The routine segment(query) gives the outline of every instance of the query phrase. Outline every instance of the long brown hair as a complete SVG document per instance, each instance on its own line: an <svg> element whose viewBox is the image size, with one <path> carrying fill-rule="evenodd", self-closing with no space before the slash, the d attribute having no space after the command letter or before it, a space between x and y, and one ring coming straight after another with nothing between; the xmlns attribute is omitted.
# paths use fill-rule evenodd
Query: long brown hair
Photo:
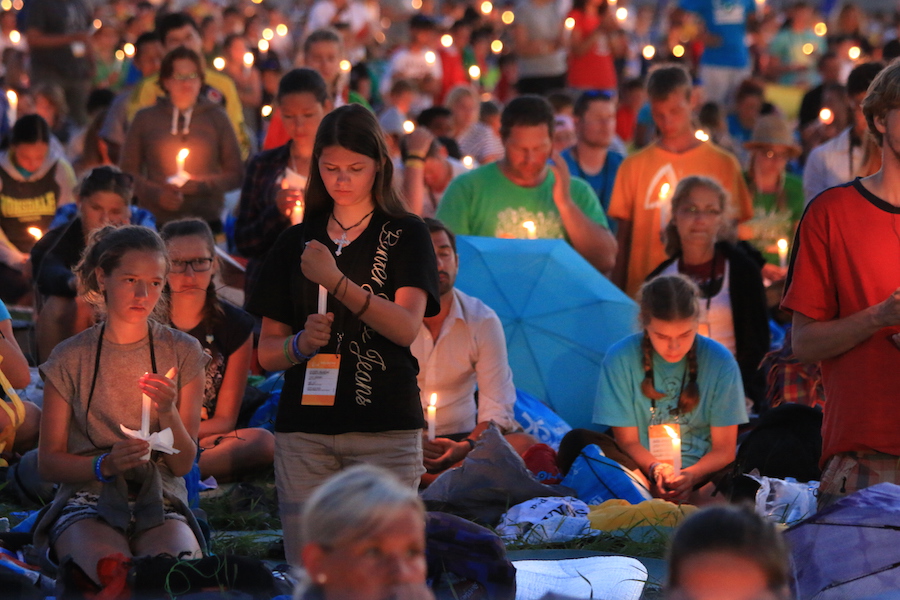
<svg viewBox="0 0 900 600"><path fill-rule="evenodd" d="M319 161L325 148L338 146L373 159L376 164L376 176L373 184L372 195L376 210L392 218L406 216L410 214L401 198L393 188L393 167L383 132L372 112L358 104L350 104L335 109L322 119L317 132L311 160L310 173L306 195L306 218L333 211L334 202L323 182L319 167Z"/></svg>
<svg viewBox="0 0 900 600"><path fill-rule="evenodd" d="M663 321L677 321L697 318L700 313L699 300L700 292L695 283L683 275L677 274L656 277L643 285L639 292L639 321L644 331L642 342L642 364L644 372L644 378L641 384L641 391L648 398L654 401L664 398L665 394L655 389L653 369L653 347L646 328L653 318ZM677 411L683 414L692 412L699 403L700 395L697 380L698 376L697 343L696 338L687 355L688 367L688 382L683 388L679 397Z"/></svg>

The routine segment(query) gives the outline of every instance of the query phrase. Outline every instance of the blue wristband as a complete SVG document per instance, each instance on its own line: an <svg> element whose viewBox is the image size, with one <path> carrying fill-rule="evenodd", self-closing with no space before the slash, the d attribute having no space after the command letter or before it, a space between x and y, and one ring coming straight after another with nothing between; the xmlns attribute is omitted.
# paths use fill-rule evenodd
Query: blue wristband
<svg viewBox="0 0 900 600"><path fill-rule="evenodd" d="M93 463L94 471L96 479L102 483L109 483L115 481L115 476L104 477L101 469L103 460L110 455L107 453L103 453L95 458Z"/></svg>
<svg viewBox="0 0 900 600"><path fill-rule="evenodd" d="M318 348L311 355L306 355L301 352L299 348L299 336L306 330L302 330L293 337L292 343L292 347L295 355L300 358L307 361L314 357L318 352Z"/></svg>

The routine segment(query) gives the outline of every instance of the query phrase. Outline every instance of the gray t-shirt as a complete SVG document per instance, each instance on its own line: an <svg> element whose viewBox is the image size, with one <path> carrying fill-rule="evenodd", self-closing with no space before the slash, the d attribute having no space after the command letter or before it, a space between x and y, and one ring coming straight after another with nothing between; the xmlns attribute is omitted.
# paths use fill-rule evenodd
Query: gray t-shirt
<svg viewBox="0 0 900 600"><path fill-rule="evenodd" d="M101 326L95 326L59 344L40 368L43 379L52 384L72 407L68 436L68 452L81 455L94 455L125 438L119 427L120 423L133 430L139 430L141 425L141 393L137 382L144 373L152 371L151 364L149 337L131 344L116 344L105 339L102 346L100 363L89 416L87 411ZM202 374L209 359L195 339L189 335L154 322L152 328L157 370L158 374L164 374L172 367L177 368L176 383L178 389ZM150 431L159 431L159 420L155 410L151 408Z"/></svg>
<svg viewBox="0 0 900 600"><path fill-rule="evenodd" d="M550 0L546 2L539 3L528 0L524 0L517 5L515 14L517 23L527 30L528 39L532 41L553 41L559 36L561 27L565 17L561 0ZM520 56L518 62L519 76L523 78L538 77L550 77L563 75L567 72L566 51L563 47L546 54L528 57Z"/></svg>

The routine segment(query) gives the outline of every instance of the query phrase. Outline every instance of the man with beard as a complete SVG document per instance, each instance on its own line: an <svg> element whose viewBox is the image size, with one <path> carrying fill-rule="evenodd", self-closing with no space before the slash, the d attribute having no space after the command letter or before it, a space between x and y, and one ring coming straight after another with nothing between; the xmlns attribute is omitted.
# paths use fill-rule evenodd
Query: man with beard
<svg viewBox="0 0 900 600"><path fill-rule="evenodd" d="M594 192L584 180L571 176L564 160L554 151L551 159L554 118L552 107L546 99L532 94L515 98L504 109L501 116L501 137L504 148L504 158L456 177L447 188L435 215L457 234L507 238L564 238L601 273L612 271L616 253L616 242L608 227L606 217Z"/></svg>
<svg viewBox="0 0 900 600"><path fill-rule="evenodd" d="M894 62L875 77L861 105L870 131L881 148L882 167L875 174L828 189L812 200L803 216L796 236L782 307L793 313L793 349L800 362L820 362L827 401L823 425L822 475L819 496L819 509L856 490L883 482L900 483L900 435L895 424L900 420L896 368L900 344L900 141L900 64Z"/></svg>
<svg viewBox="0 0 900 600"><path fill-rule="evenodd" d="M465 294L454 287L459 265L454 234L442 223L434 219L424 219L431 233L437 261L441 307L438 315L425 318L411 349L419 364L418 384L422 395L423 411L428 406L432 394L436 394L436 439L423 441L424 464L429 474L436 474L458 463L474 448L475 441L491 422L496 424L520 454L537 441L523 432L513 417L516 393L507 359L507 350L502 326L495 312L480 300ZM476 386L478 391L477 405L475 398ZM430 480L427 474L422 482Z"/></svg>

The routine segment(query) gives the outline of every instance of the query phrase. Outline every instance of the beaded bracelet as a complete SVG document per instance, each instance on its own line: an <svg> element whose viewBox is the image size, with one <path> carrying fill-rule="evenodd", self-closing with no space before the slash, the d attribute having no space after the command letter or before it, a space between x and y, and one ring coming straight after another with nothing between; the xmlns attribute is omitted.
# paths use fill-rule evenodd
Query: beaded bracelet
<svg viewBox="0 0 900 600"><path fill-rule="evenodd" d="M289 350L289 346L291 343L292 338L290 337L285 339L283 347L283 352L286 360L294 366L301 364L301 361L295 359Z"/></svg>
<svg viewBox="0 0 900 600"><path fill-rule="evenodd" d="M109 453L104 453L94 458L93 467L96 479L102 483L109 483L115 481L115 476L111 476L107 477L103 476L102 471L102 463L105 458L109 456Z"/></svg>
<svg viewBox="0 0 900 600"><path fill-rule="evenodd" d="M292 347L295 354L302 359L306 361L311 360L318 352L318 348L311 355L306 355L301 352L299 348L299 336L306 330L302 330L293 337L292 342Z"/></svg>
<svg viewBox="0 0 900 600"><path fill-rule="evenodd" d="M651 479L654 478L654 473L655 469L663 464L664 463L658 462L653 462L650 466L648 470L649 476Z"/></svg>
<svg viewBox="0 0 900 600"><path fill-rule="evenodd" d="M354 316L359 320L363 314L368 310L372 296L372 292L368 292L366 299L362 307Z"/></svg>

